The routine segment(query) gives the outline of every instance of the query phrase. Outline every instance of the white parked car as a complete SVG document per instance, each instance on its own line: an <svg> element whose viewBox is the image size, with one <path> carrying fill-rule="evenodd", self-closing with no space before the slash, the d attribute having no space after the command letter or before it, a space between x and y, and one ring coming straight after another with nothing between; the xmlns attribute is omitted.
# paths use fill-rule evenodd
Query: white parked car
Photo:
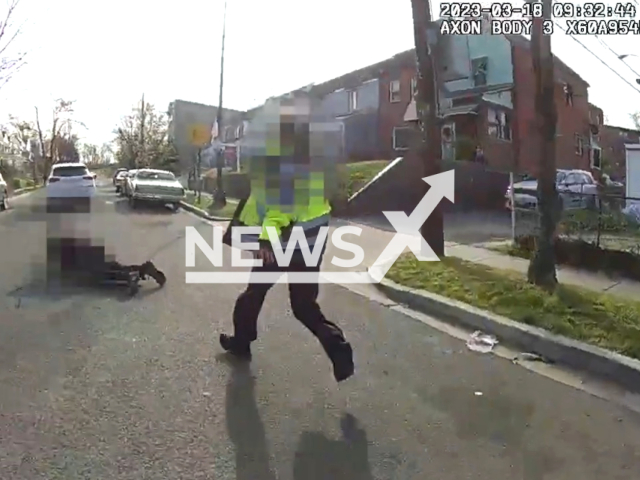
<svg viewBox="0 0 640 480"><path fill-rule="evenodd" d="M0 174L0 211L2 211L6 210L7 206L8 191L6 182L3 178L2 174Z"/></svg>
<svg viewBox="0 0 640 480"><path fill-rule="evenodd" d="M597 183L590 172L582 170L557 170L556 177L556 188L562 199L563 208L567 209L586 208L595 204L597 201L598 190ZM513 196L514 203L516 208L537 208L537 191L538 181L535 179L527 179L513 184L514 191ZM511 208L511 187L508 187L505 197L507 200L507 208Z"/></svg>
<svg viewBox="0 0 640 480"><path fill-rule="evenodd" d="M84 164L80 163L60 163L53 165L49 176L46 183L46 188L47 204L50 206L69 207L73 209L77 206L84 207L88 207L91 200L96 194L96 184L95 180L96 176L90 172Z"/></svg>
<svg viewBox="0 0 640 480"><path fill-rule="evenodd" d="M160 204L170 204L177 211L185 195L185 191L172 172L153 169L139 169L133 176L129 178L129 203L132 209L137 207L138 203L145 202Z"/></svg>

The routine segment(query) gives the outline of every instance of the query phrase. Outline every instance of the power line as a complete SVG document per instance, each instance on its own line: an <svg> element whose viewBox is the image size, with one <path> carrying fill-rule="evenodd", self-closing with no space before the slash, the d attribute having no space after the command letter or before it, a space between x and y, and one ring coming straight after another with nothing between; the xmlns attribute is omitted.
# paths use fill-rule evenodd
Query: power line
<svg viewBox="0 0 640 480"><path fill-rule="evenodd" d="M571 34L567 34L571 38L598 60L611 71L628 85L635 91L640 93L640 91L633 84L628 81L614 69L597 55L579 40ZM556 26L562 30L565 34L567 33L565 29L556 22L554 22Z"/></svg>
<svg viewBox="0 0 640 480"><path fill-rule="evenodd" d="M602 45L610 51L630 70L639 78L640 78L640 73L636 72L632 67L625 62L621 55L617 54L608 44L597 35L595 35L595 37L601 45Z"/></svg>

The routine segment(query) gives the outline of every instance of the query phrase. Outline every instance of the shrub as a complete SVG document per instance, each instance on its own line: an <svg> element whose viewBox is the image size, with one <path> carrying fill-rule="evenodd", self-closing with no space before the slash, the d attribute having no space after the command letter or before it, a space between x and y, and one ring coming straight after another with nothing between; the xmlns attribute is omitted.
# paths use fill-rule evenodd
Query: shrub
<svg viewBox="0 0 640 480"><path fill-rule="evenodd" d="M22 188L22 183L21 179L17 178L13 178L12 181L12 186L14 190L17 190Z"/></svg>
<svg viewBox="0 0 640 480"><path fill-rule="evenodd" d="M640 256L631 252L605 249L592 243L581 240L576 240L559 237L554 243L556 260L558 264L593 271L602 271L621 275L634 280L640 281ZM516 244L509 253L513 255L530 258L536 249L536 238L532 235L524 235L516 238Z"/></svg>

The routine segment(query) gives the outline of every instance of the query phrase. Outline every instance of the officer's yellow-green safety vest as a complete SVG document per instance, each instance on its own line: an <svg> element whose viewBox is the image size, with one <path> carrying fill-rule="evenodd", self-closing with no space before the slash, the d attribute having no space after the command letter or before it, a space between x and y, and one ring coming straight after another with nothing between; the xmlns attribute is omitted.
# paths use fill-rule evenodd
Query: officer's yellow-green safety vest
<svg viewBox="0 0 640 480"><path fill-rule="evenodd" d="M280 237L283 249L286 249L286 239L282 239L282 230L295 226L302 227L309 246L315 245L322 227L328 226L330 218L331 208L330 204L325 197L324 186L324 176L320 173L310 175L310 179L304 181L307 185L309 194L307 205L295 205L291 213L281 211L278 206L270 206L265 204L265 198L263 189L252 188L252 192L239 216L239 221L248 226L262 226L262 232L258 235L243 234L243 242L256 242L260 240L269 240L267 227L273 227ZM301 184L297 184L296 189L306 188Z"/></svg>

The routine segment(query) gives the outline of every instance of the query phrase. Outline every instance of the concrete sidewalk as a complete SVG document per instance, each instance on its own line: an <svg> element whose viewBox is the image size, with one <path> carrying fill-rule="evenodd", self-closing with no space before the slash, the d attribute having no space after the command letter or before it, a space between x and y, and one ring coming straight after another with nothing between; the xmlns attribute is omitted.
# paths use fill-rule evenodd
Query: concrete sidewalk
<svg viewBox="0 0 640 480"><path fill-rule="evenodd" d="M573 285L599 292L604 292L630 299L637 299L640 288L640 283L621 278L609 277L605 274L586 271L564 266L557 266L558 281L564 284ZM513 257L485 248L450 242L445 242L445 255L454 257L495 268L520 272L525 276L530 262L524 259ZM365 261L367 267L372 265L380 253L395 233L356 222L351 222L336 220L335 225L351 224L360 226L363 230L360 243L366 251ZM417 236L415 242L420 242Z"/></svg>

